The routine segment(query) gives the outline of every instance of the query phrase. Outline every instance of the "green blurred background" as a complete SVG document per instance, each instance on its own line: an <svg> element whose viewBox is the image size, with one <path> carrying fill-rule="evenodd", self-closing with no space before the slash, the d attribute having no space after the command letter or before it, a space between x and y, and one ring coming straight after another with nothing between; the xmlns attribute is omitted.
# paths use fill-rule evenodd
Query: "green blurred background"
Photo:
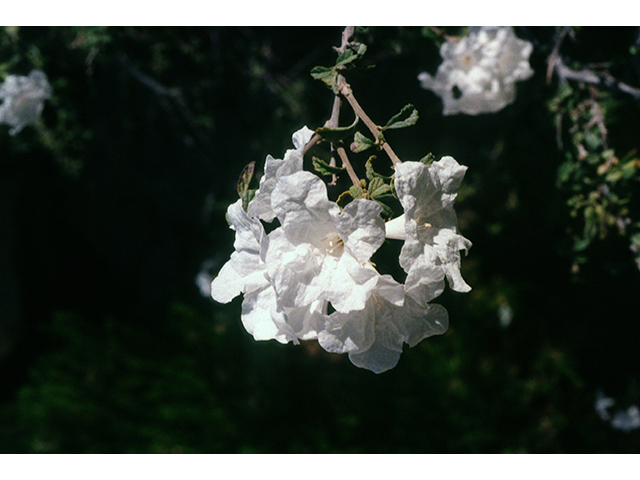
<svg viewBox="0 0 640 480"><path fill-rule="evenodd" d="M393 453L640 452L640 429L618 430L594 408L598 391L616 400L610 415L640 403L640 302L638 181L640 132L640 101L612 84L563 83L547 73L547 61L562 31L554 27L516 28L517 36L534 43L532 79L518 83L517 102L494 114L443 117L440 98L418 86L417 74L438 68L440 35L427 28L372 27L359 31L358 39L369 46L364 62L377 66L366 75L348 77L361 106L380 124L411 102L421 114L418 125L386 136L403 161L450 154L469 168L456 204L461 232L474 243L462 266L463 276L474 289L467 295L448 290L436 301L449 309L450 330L405 351L396 369L379 375L354 367L345 356L325 353L314 341L297 346L254 341L239 322L241 298L222 306L203 295L198 285L217 273L232 251L233 236L223 216L228 205L236 200L236 182L243 167L254 160L260 169L267 153L281 159L296 129L321 127L331 114L332 92L308 74L314 65L333 65L342 27L78 28L5 28L0 31L0 79L37 68L45 71L54 90L39 124L12 136L0 125L0 453L60 453ZM572 28L558 49L564 63L575 70L589 69L632 86L640 86L640 36L637 28ZM342 122L351 122L353 115L345 111Z"/></svg>

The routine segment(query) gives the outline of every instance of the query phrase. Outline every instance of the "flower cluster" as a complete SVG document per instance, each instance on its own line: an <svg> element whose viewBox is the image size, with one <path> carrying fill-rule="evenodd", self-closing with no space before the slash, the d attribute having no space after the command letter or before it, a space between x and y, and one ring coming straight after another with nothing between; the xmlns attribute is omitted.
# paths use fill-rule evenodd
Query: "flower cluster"
<svg viewBox="0 0 640 480"><path fill-rule="evenodd" d="M9 75L0 87L0 99L4 100L0 108L0 124L7 124L13 128L8 132L12 135L18 134L26 126L35 123L44 108L44 101L51 97L51 88L44 72L37 70L32 70L28 76Z"/></svg>
<svg viewBox="0 0 640 480"><path fill-rule="evenodd" d="M449 156L429 166L419 162L407 162L397 165L395 171L395 187L404 211L404 215L384 224L381 204L369 199L358 197L343 208L328 199L326 184L317 176L302 169L303 148L314 133L305 127L293 135L294 149L288 150L282 160L267 157L264 174L254 198L244 211L241 199L230 206L227 213L230 226L236 233L233 253L211 284L211 295L216 301L227 303L241 293L244 297L241 317L246 330L257 340L274 339L283 343L314 339L328 352L347 353L353 364L379 373L395 367L406 342L412 347L428 336L444 333L448 326L448 315L443 307L428 303L443 291L446 279L454 290L463 292L471 289L460 276L460 251L468 249L472 244L459 234L453 204L466 169ZM379 273L370 260L387 238L404 239L399 261L407 275L405 283L399 283L391 275ZM276 226L268 234L265 229L266 222Z"/></svg>
<svg viewBox="0 0 640 480"><path fill-rule="evenodd" d="M434 77L425 72L421 73L418 78L423 88L431 90L441 97L443 104L443 115L449 115L460 113L474 115L499 111L515 100L515 81L528 79L534 73L529 64L529 57L533 49L532 43L516 38L512 27L472 27L468 35L464 38L446 41L441 47L440 53L443 60Z"/></svg>

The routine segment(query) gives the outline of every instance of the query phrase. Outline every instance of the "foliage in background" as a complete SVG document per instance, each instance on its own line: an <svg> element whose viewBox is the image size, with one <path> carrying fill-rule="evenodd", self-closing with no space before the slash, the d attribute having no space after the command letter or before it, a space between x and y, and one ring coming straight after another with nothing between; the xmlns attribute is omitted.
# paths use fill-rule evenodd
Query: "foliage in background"
<svg viewBox="0 0 640 480"><path fill-rule="evenodd" d="M1 361L0 451L15 452L634 452L640 450L640 431L621 432L599 417L593 403L600 388L623 409L640 402L638 235L638 99L618 86L640 86L637 28L597 29L515 28L519 37L534 43L532 79L518 83L515 103L492 115L443 117L439 98L419 87L418 72L436 72L442 35L462 34L461 29L368 28L358 34L376 68L348 79L371 118L384 119L400 105L413 104L421 116L413 128L384 131L403 161L450 154L469 169L458 198L461 232L475 244L461 266L473 290L467 297L450 292L441 298L452 319L448 333L405 352L397 368L378 377L308 343L302 348L255 342L241 330L239 301L223 308L202 298L194 281L205 259L214 274L231 250L232 236L223 217L244 166L255 160L258 175L267 153L289 149L291 132L303 124L316 129L330 116L332 93L308 74L313 66L332 64L342 28L9 28L0 32L0 79L37 68L47 72L53 97L45 103L42 131L28 126L14 138L0 125L2 201L0 277L15 278L15 289L3 296L2 334L15 340Z"/></svg>

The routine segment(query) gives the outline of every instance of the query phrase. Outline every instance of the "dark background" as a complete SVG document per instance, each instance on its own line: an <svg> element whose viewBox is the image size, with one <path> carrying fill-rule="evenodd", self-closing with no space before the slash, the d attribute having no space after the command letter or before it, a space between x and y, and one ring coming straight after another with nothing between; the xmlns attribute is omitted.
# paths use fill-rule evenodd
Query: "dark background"
<svg viewBox="0 0 640 480"><path fill-rule="evenodd" d="M372 119L382 124L409 102L421 113L417 126L388 133L387 138L403 161L450 154L469 168L456 205L462 234L474 243L461 269L472 290L468 295L447 291L436 300L449 310L450 330L405 351L396 369L379 375L354 367L346 356L326 354L314 341L298 346L253 341L239 322L241 298L222 306L203 296L195 283L199 272L215 275L232 251L233 236L223 216L228 205L236 200L236 181L243 167L254 160L260 169L267 153L281 159L296 129L321 127L331 114L332 92L308 74L315 65L332 66L343 28L238 28L9 28L0 32L0 76L45 70L54 92L45 105L42 122L11 137L6 126L0 126L0 451L7 453L206 452L367 453L636 452L640 449L640 430L621 432L599 417L593 406L598 389L616 400L612 413L640 403L640 274L633 246L633 228L639 228L637 154L640 112L638 100L609 85L572 85L568 94L555 75L547 82L547 60L559 36L555 27L517 28L516 35L533 43L533 78L518 84L517 102L494 114L443 117L440 98L420 88L416 75L425 70L434 74L439 63L438 35L424 28L370 27L357 35L368 47L364 63L377 65L368 74L348 76L357 99ZM605 72L634 87L640 84L637 28L575 28L559 50L567 66ZM622 180L604 180L595 172L601 160L579 159L575 147L584 140L576 126L589 123L580 103L592 99L604 108L608 138L590 143L598 156L607 146L628 168ZM571 199L594 192L605 182L625 207L611 215L631 219L625 232L604 221L613 199L601 210L572 212ZM499 311L508 305L512 313L510 325L501 325ZM589 235L588 224L602 220L597 235ZM343 109L343 122L351 123L354 114ZM556 128L559 111L565 128Z"/></svg>

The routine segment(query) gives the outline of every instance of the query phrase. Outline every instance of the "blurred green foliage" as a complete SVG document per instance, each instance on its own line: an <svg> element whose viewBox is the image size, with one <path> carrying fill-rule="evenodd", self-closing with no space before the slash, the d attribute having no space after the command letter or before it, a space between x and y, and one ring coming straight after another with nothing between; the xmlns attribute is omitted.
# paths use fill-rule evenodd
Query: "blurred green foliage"
<svg viewBox="0 0 640 480"><path fill-rule="evenodd" d="M377 67L348 77L362 107L380 125L409 103L420 113L415 126L384 133L402 160L451 155L469 168L456 205L462 233L474 243L461 271L473 289L467 296L447 291L437 300L450 311L450 331L405 351L396 369L378 376L352 366L345 356L328 354L311 341L299 346L254 341L240 325L240 299L223 306L201 297L194 280L205 259L210 258L214 275L232 250L233 237L223 217L228 204L237 198L238 177L252 160L258 174L268 153L280 159L300 126L321 127L331 114L332 93L308 74L315 65L334 65L342 28L197 28L9 27L0 32L0 78L40 68L46 72L55 94L45 107L41 125L10 137L0 125L0 178L12 216L0 220L0 230L11 237L1 275L14 274L19 288L14 300L21 305L10 351L1 359L0 452L252 453L637 452L640 448L640 430L621 433L599 418L593 406L598 388L616 399L616 410L640 403L640 338L638 170L639 100L612 87L546 78L547 59L558 42L555 28L519 28L517 35L534 43L533 78L518 85L517 102L494 115L442 117L440 99L419 87L416 77L422 71L436 72L442 35L461 33L457 28L371 28L358 30L358 40L368 46L363 60ZM637 28L576 28L559 49L567 66L605 71L627 85L640 86ZM373 258L383 271L395 268L388 259ZM387 176L381 157L373 162L377 173ZM364 179L369 150L357 168Z"/></svg>

